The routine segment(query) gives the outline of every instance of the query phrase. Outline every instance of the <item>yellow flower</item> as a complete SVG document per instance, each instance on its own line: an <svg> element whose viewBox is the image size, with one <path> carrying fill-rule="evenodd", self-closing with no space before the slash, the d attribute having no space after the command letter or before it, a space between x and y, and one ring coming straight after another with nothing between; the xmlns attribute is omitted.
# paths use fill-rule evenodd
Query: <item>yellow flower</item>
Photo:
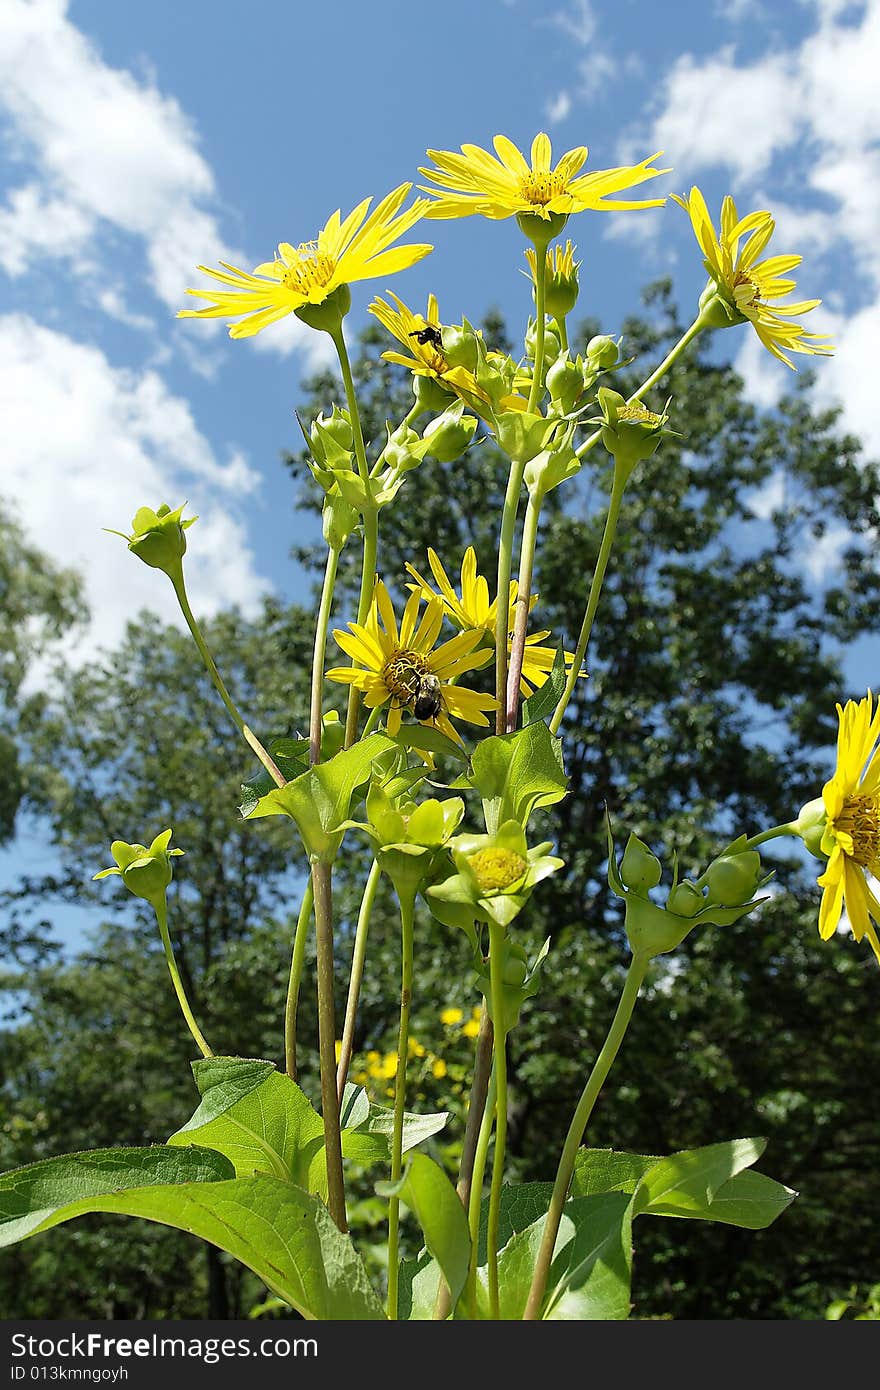
<svg viewBox="0 0 880 1390"><path fill-rule="evenodd" d="M463 367L450 365L443 354L440 338L440 324L437 298L429 294L426 315L416 314L394 294L389 291L389 296L394 302L396 309L377 295L368 310L409 352L409 356L392 351L382 353L382 359L404 366L415 375L433 378L453 392L463 390L471 395L484 398L471 372Z"/></svg>
<svg viewBox="0 0 880 1390"><path fill-rule="evenodd" d="M879 961L880 953L876 924L880 924L880 903L867 882L867 876L880 876L880 748L876 747L880 736L880 706L874 711L871 691L860 702L848 701L844 709L838 704L839 727L836 770L822 792L826 815L826 826L821 844L822 852L828 855L827 865L817 884L824 889L819 916L819 933L826 941L835 933L844 907L857 942L866 936Z"/></svg>
<svg viewBox="0 0 880 1390"><path fill-rule="evenodd" d="M462 1027L461 1032L463 1036L472 1039L478 1036L480 1028L479 1020L476 1018L470 1018Z"/></svg>
<svg viewBox="0 0 880 1390"><path fill-rule="evenodd" d="M661 206L666 199L643 201L605 201L610 195L670 171L649 167L662 151L637 165L596 171L577 177L589 154L586 147L578 147L565 153L554 168L551 164L551 142L546 134L538 133L531 144L531 165L507 136L495 135L493 142L498 159L482 148L470 144L461 146L461 153L428 150L437 167L418 171L441 186L420 188L436 199L424 213L428 218L446 219L478 214L496 220L519 214L532 214L548 221L552 214L566 215L585 210L625 210Z"/></svg>
<svg viewBox="0 0 880 1390"><path fill-rule="evenodd" d="M394 190L367 216L372 198L364 199L343 222L339 209L333 213L314 241L305 242L296 247L282 241L275 260L257 266L252 274L221 261L222 271L199 265L199 269L229 289L188 289L186 293L208 301L209 308L179 311L177 317L226 318L245 317L229 329L232 339L250 336L305 305L322 303L334 290L353 281L391 274L409 267L433 250L429 244L417 244L389 249L393 243L419 220L429 205L427 199L416 199L404 213L399 211L412 186L406 182Z"/></svg>
<svg viewBox="0 0 880 1390"><path fill-rule="evenodd" d="M381 1066L380 1075L387 1079L395 1077L398 1063L398 1056L397 1051L386 1053L382 1061Z"/></svg>
<svg viewBox="0 0 880 1390"><path fill-rule="evenodd" d="M386 727L392 736L399 732L403 707L414 713L427 701L430 713L415 716L422 722L431 722L452 740L463 742L450 721L451 716L483 727L489 723L484 712L497 707L493 696L461 688L453 682L469 670L477 670L491 661L491 652L476 650L480 642L480 632L464 631L435 649L443 620L443 604L439 598L432 598L419 621L422 593L412 592L406 604L399 630L390 598L383 581L376 582L372 606L365 624L351 623L348 631L335 630L334 637L341 649L361 667L333 668L327 672L327 678L358 687L364 694L366 707L374 709L390 701Z"/></svg>
<svg viewBox="0 0 880 1390"><path fill-rule="evenodd" d="M447 1074L447 1063L441 1058L436 1058L431 1067L432 1074L435 1079L443 1079Z"/></svg>
<svg viewBox="0 0 880 1390"><path fill-rule="evenodd" d="M426 1056L426 1048L417 1040L411 1037L408 1040L408 1055L412 1058L420 1058Z"/></svg>
<svg viewBox="0 0 880 1390"><path fill-rule="evenodd" d="M734 199L728 195L722 202L720 236L716 234L702 192L694 185L687 199L672 194L673 200L688 212L695 235L704 256L706 268L720 296L731 312L731 323L751 322L760 341L773 355L793 369L795 365L785 353L796 352L812 355L830 355L834 349L824 336L806 332L802 325L790 321L795 315L807 313L822 302L816 299L784 305L766 302L779 300L796 288L796 281L784 277L801 263L802 257L795 255L778 255L758 262L773 233L776 224L768 211L755 211L740 219Z"/></svg>
<svg viewBox="0 0 880 1390"><path fill-rule="evenodd" d="M448 1007L441 1011L440 1016L441 1023L445 1026L454 1026L462 1021L463 1016L463 1012L460 1008L452 1007Z"/></svg>
<svg viewBox="0 0 880 1390"><path fill-rule="evenodd" d="M429 565L438 588L436 592L422 575L409 562L405 568L417 583L408 586L412 591L420 593L428 602L440 600L447 617L463 631L477 632L494 647L497 600L490 600L487 579L477 573L477 562L474 547L468 547L462 561L460 583L462 592L457 593L438 555L431 547L428 551ZM551 634L548 629L527 636L520 685L521 694L527 698L547 680L553 664L556 649L539 645ZM508 657L510 653L518 587L515 580L510 582L508 613ZM574 653L565 653L566 664L570 667L574 659ZM530 612L538 599L534 593L530 598Z"/></svg>

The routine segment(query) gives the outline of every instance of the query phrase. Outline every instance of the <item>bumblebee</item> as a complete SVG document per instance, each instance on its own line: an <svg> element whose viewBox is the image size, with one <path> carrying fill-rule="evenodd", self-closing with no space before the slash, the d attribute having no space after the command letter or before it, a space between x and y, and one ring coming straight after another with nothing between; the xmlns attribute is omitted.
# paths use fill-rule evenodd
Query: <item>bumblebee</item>
<svg viewBox="0 0 880 1390"><path fill-rule="evenodd" d="M443 704L440 682L437 676L432 673L426 673L418 678L412 704L413 715L419 721L434 720L442 712Z"/></svg>
<svg viewBox="0 0 880 1390"><path fill-rule="evenodd" d="M420 345L424 346L429 344L436 349L442 349L442 338L440 328L435 325L427 324L422 328L411 331L408 336L414 337Z"/></svg>

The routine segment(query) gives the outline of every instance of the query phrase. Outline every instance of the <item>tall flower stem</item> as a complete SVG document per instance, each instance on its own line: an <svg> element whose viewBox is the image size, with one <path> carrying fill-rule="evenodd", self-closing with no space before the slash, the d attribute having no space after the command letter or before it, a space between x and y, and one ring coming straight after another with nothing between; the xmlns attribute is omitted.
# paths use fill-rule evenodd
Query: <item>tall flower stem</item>
<svg viewBox="0 0 880 1390"><path fill-rule="evenodd" d="M527 412L535 412L543 389L543 377L545 346L545 318L547 241L535 244L535 290L536 312L536 341L532 383L530 390L527 407Z"/></svg>
<svg viewBox="0 0 880 1390"><path fill-rule="evenodd" d="M633 955L617 1008L605 1041L589 1076L573 1116L564 1144L526 1306L523 1316L524 1320L536 1320L540 1318L550 1268L566 1200L574 1172L578 1149L597 1098L623 1041L650 958L647 954Z"/></svg>
<svg viewBox="0 0 880 1390"><path fill-rule="evenodd" d="M331 865L315 858L311 866L316 928L317 956L316 968L317 978L320 1071L322 1105L328 1185L328 1209L341 1232L347 1230L339 1112L336 1084L333 938L333 921Z"/></svg>
<svg viewBox="0 0 880 1390"><path fill-rule="evenodd" d="M341 1106L351 1060L359 997L363 977L368 933L373 906L381 874L378 863L374 860L367 879L358 916L353 950L346 1009L339 1060L337 1066L337 1095Z"/></svg>
<svg viewBox="0 0 880 1390"><path fill-rule="evenodd" d="M322 588L314 642L311 682L310 725L310 763L314 765L320 761L324 672L327 635L340 550L339 547L329 546Z"/></svg>
<svg viewBox="0 0 880 1390"><path fill-rule="evenodd" d="M479 1134L485 1111L492 1065L494 1029L484 1002L480 1012L479 1031L476 1042L474 1065L456 1189L465 1211L469 1210ZM441 1277L433 1314L433 1320L447 1320L452 1307L450 1288ZM482 1171L479 1182L482 1188Z"/></svg>
<svg viewBox="0 0 880 1390"><path fill-rule="evenodd" d="M494 1320L500 1319L500 1309L498 1279L498 1244L500 1220L500 1205L506 1152L507 1102L506 1030L504 1026L504 990L502 974L502 954L506 928L491 920L489 926L490 948L490 982L493 1019L495 1026L494 1069L496 1100L495 1142L487 1224L487 1250L490 1317Z"/></svg>
<svg viewBox="0 0 880 1390"><path fill-rule="evenodd" d="M304 889L297 922L292 953L284 1020L285 1066L287 1075L294 1081L297 1076L296 1022L308 934L314 902L312 879L310 877Z"/></svg>
<svg viewBox="0 0 880 1390"><path fill-rule="evenodd" d="M468 1207L468 1222L471 1246L471 1255L467 1286L467 1300L472 1318L477 1319L476 1290L481 1206L485 1171L495 1115L496 1103L496 1083L494 1068L491 1073L480 1123L475 1151L472 1182Z"/></svg>
<svg viewBox="0 0 880 1390"><path fill-rule="evenodd" d="M186 995L174 954L168 928L167 904L163 896L151 902L156 915L167 964L176 996L188 1028L203 1057L209 1057L214 1055L203 1035L196 1021Z"/></svg>
<svg viewBox="0 0 880 1390"><path fill-rule="evenodd" d="M743 849L752 849L765 842L778 837L788 835L797 835L797 820L773 827L746 840Z"/></svg>
<svg viewBox="0 0 880 1390"><path fill-rule="evenodd" d="M521 545L514 627L507 680L506 703L506 732L513 732L516 726L519 703L521 679L530 608L532 576L542 495L530 491L524 522Z"/></svg>
<svg viewBox="0 0 880 1390"><path fill-rule="evenodd" d="M496 619L495 625L496 671L495 693L497 702L496 721L496 734L504 734L506 730L507 656L508 619L509 615L509 594L514 533L525 466L523 462L512 460L503 507L498 557Z"/></svg>
<svg viewBox="0 0 880 1390"><path fill-rule="evenodd" d="M558 731L584 661L618 524L620 508L629 472L615 464L609 506L599 553L592 579L586 609L573 660L566 680L566 684L550 722L550 730L555 735Z"/></svg>
<svg viewBox="0 0 880 1390"><path fill-rule="evenodd" d="M391 1150L391 1183L400 1180L402 1169L403 1126L409 1041L409 1024L413 976L414 934L413 927L415 893L399 890L401 933L401 974L400 1007ZM387 1317L396 1321L398 1314L398 1290L399 1268L398 1247L400 1198L393 1194L389 1199L388 1222L388 1282Z"/></svg>
<svg viewBox="0 0 880 1390"><path fill-rule="evenodd" d="M341 324L338 329L330 334L338 355L352 428L354 449L359 474L366 488L368 498L372 496L370 471L367 459L361 421L350 361ZM357 615L358 623L363 624L369 610L375 579L378 543L378 509L368 504L362 514L363 532L363 559L361 584ZM345 748L349 747L356 741L360 693L353 684L349 690L346 721Z"/></svg>

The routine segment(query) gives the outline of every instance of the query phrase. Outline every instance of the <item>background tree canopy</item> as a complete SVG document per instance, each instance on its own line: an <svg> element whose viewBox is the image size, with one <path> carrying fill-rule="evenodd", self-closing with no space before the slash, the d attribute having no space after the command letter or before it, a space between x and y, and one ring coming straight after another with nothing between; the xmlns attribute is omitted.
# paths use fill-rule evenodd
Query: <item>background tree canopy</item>
<svg viewBox="0 0 880 1390"><path fill-rule="evenodd" d="M563 733L571 793L545 822L567 869L540 887L517 929L533 950L549 935L552 945L542 987L511 1039L512 1161L517 1178L551 1178L572 1106L611 1017L626 957L618 908L604 881L604 812L692 872L736 833L788 820L822 788L836 736L835 702L848 697L839 665L847 646L878 627L880 572L869 540L878 524L878 472L837 429L835 413L811 411L804 381L770 414L749 406L736 373L699 353L676 365L662 385L684 438L667 440L631 482L589 658ZM179 863L170 917L183 973L213 1047L281 1061L283 1000L302 869L283 826L238 821L239 783L255 772L186 638L144 616L105 664L65 675L56 694L16 701L16 682L7 686L5 726L14 736L27 806L42 817L66 870L9 902L9 911L42 910L49 893L104 902L108 918L85 953L64 964L44 952L4 978L11 1000L0 1097L4 1168L75 1148L164 1140L193 1109L189 1038L177 1016L154 928L133 899L89 882L115 836L136 838L171 825L187 857ZM874 961L848 938L819 942L814 867L791 850L768 847L781 894L736 927L703 929L656 966L590 1128L590 1143L657 1153L750 1133L769 1137L766 1170L802 1194L779 1223L758 1234L715 1225L645 1224L636 1245L635 1316L807 1318L877 1276L880 1236L872 1211L880 1132L876 1087L878 978ZM241 1317L264 1296L258 1281L219 1255L172 1231L101 1217L39 1237L0 1260L0 1306L12 1317ZM488 444L465 465L423 465L383 520L379 567L390 588L403 589L407 560L422 568L429 543L455 575L467 544L490 569L506 468ZM312 613L271 603L254 623L230 612L209 626L208 638L235 698L263 739L306 729ZM576 482L550 495L539 545L535 622L574 643L602 528L611 468L597 449ZM429 1075L415 1108L459 1107L462 1040L440 1022L441 1009L475 1004L464 941L422 914L417 932L415 1036L450 1064L446 1077ZM359 1049L394 1047L398 947L396 917L389 904L375 914L358 1043ZM373 440L412 403L407 374L382 361L379 329L366 331L355 370ZM653 363L680 334L667 286L648 293L649 315L623 325L626 356ZM354 839L340 875L340 991L364 858ZM842 524L853 537L829 584L806 563L828 530ZM315 378L301 413L307 420L342 394L333 378ZM301 507L317 512L318 500L302 455L287 456ZM356 547L346 553L335 623L347 621L358 566ZM303 991L301 1039L316 1037L311 988ZM303 1084L313 1090L314 1056L305 1046ZM486 320L487 340L503 345L504 324ZM11 570L40 569L23 551ZM323 556L300 545L298 558L323 564ZM358 1219L372 1219L367 1188Z"/></svg>

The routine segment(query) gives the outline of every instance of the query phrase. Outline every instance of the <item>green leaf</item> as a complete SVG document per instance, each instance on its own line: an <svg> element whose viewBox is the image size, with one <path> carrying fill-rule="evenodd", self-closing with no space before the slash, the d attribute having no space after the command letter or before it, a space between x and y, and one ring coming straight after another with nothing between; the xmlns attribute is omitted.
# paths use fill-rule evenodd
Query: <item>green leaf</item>
<svg viewBox="0 0 880 1390"><path fill-rule="evenodd" d="M260 798L250 814L251 819L280 814L288 815L295 820L309 855L326 863L333 862L345 833L343 823L348 818L354 793L370 778L373 760L397 745L381 734L371 734L367 738L298 776L281 788L276 788Z"/></svg>
<svg viewBox="0 0 880 1390"><path fill-rule="evenodd" d="M513 819L525 828L534 810L557 803L566 793L567 779L563 766L560 742L542 721L507 735L487 737L475 750L472 761L471 780L480 793L488 832L493 835L507 820Z"/></svg>
<svg viewBox="0 0 880 1390"><path fill-rule="evenodd" d="M234 1164L236 1175L242 1177L261 1173L296 1182L310 1190L326 1196L326 1176L323 1170L323 1122L301 1089L288 1076L278 1073L273 1063L233 1057L213 1057L193 1062L192 1069L202 1100L192 1118L168 1140L169 1145L200 1144L221 1152Z"/></svg>
<svg viewBox="0 0 880 1390"><path fill-rule="evenodd" d="M696 1216L705 1215L717 1190L743 1169L748 1167L760 1157L766 1146L765 1139L740 1139L680 1152L660 1160L644 1175L635 1195L635 1214L650 1212L657 1215L676 1216Z"/></svg>
<svg viewBox="0 0 880 1390"><path fill-rule="evenodd" d="M524 1231L541 1218L548 1210L553 1188L551 1183L532 1182L520 1184L504 1184L501 1191L499 1207L499 1248L504 1248L514 1235ZM486 1264L486 1240L489 1198L485 1196L481 1203L478 1243L478 1264Z"/></svg>
<svg viewBox="0 0 880 1390"><path fill-rule="evenodd" d="M285 778L289 780L301 774L308 765L309 755L309 740L305 738L276 738L269 743L269 751L279 770ZM267 770L261 767L255 775L240 785L242 801L238 808L242 818L248 818L261 798L277 785Z"/></svg>
<svg viewBox="0 0 880 1390"><path fill-rule="evenodd" d="M440 1166L424 1154L415 1154L399 1183L376 1185L380 1195L398 1195L412 1210L422 1228L427 1248L438 1264L449 1287L454 1304L463 1289L467 1278L471 1247L467 1220L463 1205L452 1183Z"/></svg>
<svg viewBox="0 0 880 1390"><path fill-rule="evenodd" d="M581 1148L577 1155L571 1193L574 1198L617 1191L633 1194L644 1175L661 1160L656 1156L648 1156L607 1149L595 1149Z"/></svg>
<svg viewBox="0 0 880 1390"><path fill-rule="evenodd" d="M759 1172L745 1170L730 1179L717 1190L707 1209L703 1211L681 1212L681 1216L696 1217L755 1230L767 1228L797 1196L797 1192Z"/></svg>
<svg viewBox="0 0 880 1390"><path fill-rule="evenodd" d="M0 1245L8 1245L86 1213L107 1212L136 1216L194 1234L234 1256L259 1276L270 1290L310 1320L381 1320L382 1308L350 1239L339 1231L321 1201L292 1184L263 1176L235 1179L230 1162L212 1150L158 1148L105 1150L46 1160L0 1176Z"/></svg>
<svg viewBox="0 0 880 1390"><path fill-rule="evenodd" d="M563 645L561 643L555 652L552 667L546 681L529 697L522 704L521 723L523 727L542 721L553 713L564 691L567 679L567 675Z"/></svg>
<svg viewBox="0 0 880 1390"><path fill-rule="evenodd" d="M440 1282L440 1267L425 1248L416 1260L401 1260L398 1293L398 1317L400 1321L418 1320L433 1321L433 1313Z"/></svg>
<svg viewBox="0 0 880 1390"><path fill-rule="evenodd" d="M397 734L393 736L393 741L403 748L442 754L463 761L467 759L467 754L460 744L450 739L438 729L429 725L415 724L402 724Z"/></svg>
<svg viewBox="0 0 880 1390"><path fill-rule="evenodd" d="M630 1311L631 1261L631 1197L621 1192L573 1199L567 1202L556 1243L542 1318L549 1320L592 1320L625 1319ZM505 1226L519 1222L536 1204L543 1208L540 1216L527 1226L517 1229L499 1254L499 1308L501 1320L521 1320L526 1305L546 1219L546 1211L552 1189L549 1184L527 1184L509 1191ZM489 1317L487 1268L484 1264L478 1271L477 1291L478 1309L482 1317Z"/></svg>

